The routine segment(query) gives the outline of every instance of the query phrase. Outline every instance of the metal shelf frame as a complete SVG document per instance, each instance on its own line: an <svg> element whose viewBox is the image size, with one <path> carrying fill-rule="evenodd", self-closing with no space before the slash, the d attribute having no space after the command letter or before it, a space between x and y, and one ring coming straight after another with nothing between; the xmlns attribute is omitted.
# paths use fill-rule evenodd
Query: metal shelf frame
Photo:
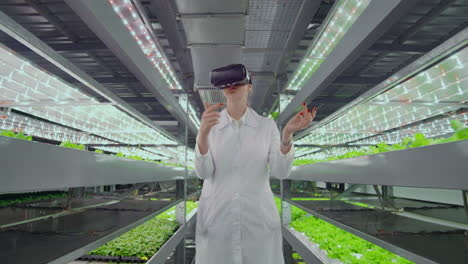
<svg viewBox="0 0 468 264"><path fill-rule="evenodd" d="M293 180L299 180L325 182L334 182L356 184L364 184L428 188L437 188L461 190L468 190L468 177L465 176L468 169L468 140L460 141L414 148L371 155L339 160L318 163L293 167L291 173L288 179Z"/></svg>
<svg viewBox="0 0 468 264"><path fill-rule="evenodd" d="M0 193L15 193L40 191L114 184L130 184L148 182L175 180L183 180L185 176L185 167L175 167L124 158L103 154L66 148L48 144L5 137L0 137L0 169L2 167ZM195 172L189 169L187 178L196 178Z"/></svg>
<svg viewBox="0 0 468 264"><path fill-rule="evenodd" d="M298 239L295 234L284 225L282 225L282 231L283 237L289 244L301 257L306 263L328 264L326 263L328 263L324 257L319 253L321 252L314 252L309 249L303 242Z"/></svg>

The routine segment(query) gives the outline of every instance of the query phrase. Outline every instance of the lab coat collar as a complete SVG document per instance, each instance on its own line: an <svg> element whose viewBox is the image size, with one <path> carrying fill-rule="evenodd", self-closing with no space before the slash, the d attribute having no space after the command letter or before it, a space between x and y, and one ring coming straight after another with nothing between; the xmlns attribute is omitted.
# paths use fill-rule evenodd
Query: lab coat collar
<svg viewBox="0 0 468 264"><path fill-rule="evenodd" d="M243 124L244 124L251 127L257 127L259 122L260 122L260 117L254 110L249 107L247 107L245 119L243 120ZM220 116L219 130L220 129L221 129L228 125L230 122L227 111L227 108L225 108L221 111Z"/></svg>

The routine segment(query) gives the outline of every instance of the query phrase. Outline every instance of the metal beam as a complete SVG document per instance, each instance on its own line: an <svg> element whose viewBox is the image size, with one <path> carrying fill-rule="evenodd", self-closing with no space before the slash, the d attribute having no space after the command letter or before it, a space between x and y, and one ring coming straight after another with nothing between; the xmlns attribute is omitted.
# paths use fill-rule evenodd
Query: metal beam
<svg viewBox="0 0 468 264"><path fill-rule="evenodd" d="M168 87L163 77L154 67L141 50L139 46L113 9L108 1L80 1L66 0L65 2L77 13L90 28L113 52L121 61L135 76L158 100L178 121L189 126L190 131L196 135L197 129L194 124L187 119L184 111Z"/></svg>
<svg viewBox="0 0 468 264"><path fill-rule="evenodd" d="M442 13L454 3L457 1L455 0L441 0L438 5L432 8L432 9L429 13L425 15L414 24L407 30L406 30L404 34L399 37L398 38L394 43L403 44L410 38L422 27L436 16Z"/></svg>
<svg viewBox="0 0 468 264"><path fill-rule="evenodd" d="M65 36L70 40L75 43L78 39L78 36L66 30L66 28L65 24L61 21L45 6L38 0L26 0L24 1L28 4L38 12L40 16L41 16L47 19L56 29L59 32Z"/></svg>
<svg viewBox="0 0 468 264"><path fill-rule="evenodd" d="M292 27L288 36L288 39L285 45L281 51L280 57L274 71L274 76L283 75L287 67L287 63L294 53L302 38L307 30L307 27L314 16L320 7L321 1L309 0L303 0L300 10ZM273 91L277 90L277 85L273 83L265 89L263 93L255 97L259 99L254 100L259 105L258 109L262 112L270 110L267 105L271 96Z"/></svg>
<svg viewBox="0 0 468 264"><path fill-rule="evenodd" d="M433 7L429 13L423 16L414 24L410 27L402 34L396 39L392 41L391 45L402 45L418 31L419 29L436 16L443 12L455 2L455 0L441 0L439 4ZM374 65L386 57L389 51L387 51L380 54L360 69L358 70L356 75L358 75ZM431 35L429 36L432 38L435 36Z"/></svg>
<svg viewBox="0 0 468 264"><path fill-rule="evenodd" d="M334 84L344 84L361 85L368 84L375 85L380 83L385 80L385 78L377 77L338 77L334 82Z"/></svg>
<svg viewBox="0 0 468 264"><path fill-rule="evenodd" d="M186 44L185 34L178 26L179 22L176 16L176 11L173 5L175 1L159 0L150 1L149 9L151 13L155 14L159 21L166 34L169 43L171 48L174 52L177 60L180 66L183 73L193 73L193 69L192 58L190 52L190 50L186 48L187 42ZM192 88L190 86L190 91ZM193 87L193 81L192 84Z"/></svg>
<svg viewBox="0 0 468 264"><path fill-rule="evenodd" d="M434 48L436 47L433 45L418 45L404 44L406 45L398 44L373 44L369 49L370 51L383 52L402 52L406 53L423 54L428 52Z"/></svg>
<svg viewBox="0 0 468 264"><path fill-rule="evenodd" d="M415 5L419 1L409 1L397 0L387 1L382 0L378 1L371 1L367 7L350 28L344 36L314 74L313 78L310 78L278 118L278 123L284 125L290 117L297 113L295 109L303 102L310 102L316 97L325 89L345 70L357 59L381 36L396 22Z"/></svg>
<svg viewBox="0 0 468 264"><path fill-rule="evenodd" d="M89 51L104 51L108 50L107 46L101 42L90 42L88 43L71 43L59 44L53 43L48 45L52 48L52 49L58 52L74 52L78 53L83 52L85 53ZM21 45L16 46L12 43L3 43L6 45L10 47L16 51L17 52L21 53L30 51L30 49L25 46Z"/></svg>
<svg viewBox="0 0 468 264"><path fill-rule="evenodd" d="M154 124L152 120L138 112L136 109L125 102L113 93L103 86L82 70L58 53L52 49L45 43L23 27L17 23L0 10L0 30L29 48L60 69L74 78L78 80L86 86L113 103L118 104L123 110L150 127L154 128L167 137L177 142L177 139L171 134L159 126Z"/></svg>
<svg viewBox="0 0 468 264"><path fill-rule="evenodd" d="M330 200L339 200L348 196L354 192L354 191L360 187L364 186L366 185L358 184L353 184L349 187L343 192L331 198Z"/></svg>
<svg viewBox="0 0 468 264"><path fill-rule="evenodd" d="M98 77L93 79L102 84L130 84L139 83L138 79L137 79L133 77ZM62 78L66 81L72 84L80 83L79 81L73 78ZM154 100L155 102L156 98L152 97L150 98Z"/></svg>

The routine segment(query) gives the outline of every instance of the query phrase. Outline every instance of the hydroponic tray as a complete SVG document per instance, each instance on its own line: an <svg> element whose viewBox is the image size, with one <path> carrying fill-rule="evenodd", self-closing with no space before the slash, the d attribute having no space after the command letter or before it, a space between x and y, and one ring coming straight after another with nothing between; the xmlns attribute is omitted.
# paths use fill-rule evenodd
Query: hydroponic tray
<svg viewBox="0 0 468 264"><path fill-rule="evenodd" d="M303 209L309 213L370 242L417 263L465 263L468 258L468 245L465 240L464 230L444 226L425 222L397 215L390 212L376 209L370 210L362 210L353 205L337 205L334 209L331 202L326 210L322 205L324 201L294 201L288 200L289 203ZM333 201L336 202L346 204L345 202L337 201ZM351 207L353 209L341 209ZM322 208L322 210L315 210L318 208Z"/></svg>
<svg viewBox="0 0 468 264"><path fill-rule="evenodd" d="M66 206L67 198L61 198L50 201L45 201L31 202L14 205L12 206L17 207L40 208L58 208L56 209L65 208ZM109 199L103 198L85 198L81 199L73 198L71 201L71 208L78 208L95 205L105 203L111 201L116 199L108 198Z"/></svg>
<svg viewBox="0 0 468 264"><path fill-rule="evenodd" d="M396 208L414 209L427 208L445 208L454 207L454 206L446 204L427 202L401 198L395 198L391 198L386 200L388 204ZM381 206L380 202L377 197L369 197L361 198L363 197L357 198L352 197L348 199L353 202L359 202L374 206L375 207L379 207Z"/></svg>
<svg viewBox="0 0 468 264"><path fill-rule="evenodd" d="M62 211L63 210L52 208L22 208L8 207L0 208L0 225L4 225L27 220L48 215L54 214Z"/></svg>
<svg viewBox="0 0 468 264"><path fill-rule="evenodd" d="M316 200L318 201L311 200L313 201L305 200L294 200L294 203L304 206L315 211L319 211L326 210L328 211L333 210L333 211L340 210L338 211L347 210L371 210L370 208L362 207L363 206L358 206L341 201L337 200Z"/></svg>
<svg viewBox="0 0 468 264"><path fill-rule="evenodd" d="M67 263L139 225L150 219L179 202L165 201L122 201L116 204L101 206L81 212L52 219L37 221L0 230L0 259L2 263Z"/></svg>
<svg viewBox="0 0 468 264"><path fill-rule="evenodd" d="M407 149L345 159L317 163L298 166L294 166L288 179L295 180L301 180L323 182L330 182L356 184L365 184L430 188L454 189L459 190L468 189L468 182L466 179L466 171L468 171L468 140L459 141Z"/></svg>
<svg viewBox="0 0 468 264"><path fill-rule="evenodd" d="M468 217L464 208L460 206L460 207L446 208L442 208L420 209L412 209L404 210L407 212L413 213L421 215L440 219L468 225Z"/></svg>
<svg viewBox="0 0 468 264"><path fill-rule="evenodd" d="M400 198L393 198L386 201L395 208L404 208L404 211L407 212L425 216L440 219L457 223L468 224L468 217L465 210L462 206L428 202L412 200ZM355 198L349 199L354 202L359 202L374 206L380 209L380 202L375 197L370 199L362 198L357 199Z"/></svg>

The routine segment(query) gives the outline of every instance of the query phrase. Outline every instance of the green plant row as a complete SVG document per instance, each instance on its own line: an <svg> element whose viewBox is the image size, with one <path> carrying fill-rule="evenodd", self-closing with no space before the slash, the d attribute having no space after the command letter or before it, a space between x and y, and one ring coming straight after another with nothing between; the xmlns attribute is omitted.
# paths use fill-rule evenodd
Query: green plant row
<svg viewBox="0 0 468 264"><path fill-rule="evenodd" d="M125 155L121 152L119 152L113 156L120 157L136 160L150 162L165 165L177 167L184 167L183 165L179 164L168 163L156 161L148 159L146 159L136 155ZM72 143L68 141L65 141L60 144L60 146L65 147L82 150L84 150L84 145L80 144L80 145ZM98 149L94 152L102 154L105 153L101 150L99 150ZM190 167L189 167L189 169L194 169Z"/></svg>
<svg viewBox="0 0 468 264"><path fill-rule="evenodd" d="M131 230L119 237L88 253L90 255L115 256L128 256L139 257L142 259L147 260L153 256L175 232L178 228L178 224L175 220L175 206L174 206L150 220L139 226ZM199 205L195 202L187 201L187 214L189 213Z"/></svg>
<svg viewBox="0 0 468 264"><path fill-rule="evenodd" d="M139 156L135 155L130 156L126 156L122 153L120 152L114 155L114 156L127 158L137 160L150 162L157 163L164 165L179 167L184 167L183 165L179 164L168 163L150 160L151 159L145 159ZM0 132L0 136L4 136L9 137L32 141L33 139L31 135L27 136L22 132L21 131L17 133L14 132L10 130L3 130ZM85 150L85 146L82 144L76 144L67 140L62 142L61 142L60 146L75 149L81 150ZM97 153L103 154L104 152L101 150L95 150L96 154ZM189 167L189 169L194 169L191 167Z"/></svg>
<svg viewBox="0 0 468 264"><path fill-rule="evenodd" d="M33 140L32 136L26 136L22 131L18 132L17 133L10 130L3 130L0 132L0 136L4 136L14 138L26 140L31 141Z"/></svg>
<svg viewBox="0 0 468 264"><path fill-rule="evenodd" d="M340 200L340 201L355 205L357 206L369 208L375 208L375 206L374 206L359 202L354 202L346 200ZM304 198L300 197L302 198L292 198L292 200L325 200L330 200L330 198ZM301 210L300 208L299 210Z"/></svg>
<svg viewBox="0 0 468 264"><path fill-rule="evenodd" d="M66 195L68 194L62 192L58 193L45 193L42 192L38 193L16 194L11 194L1 195L0 198L0 206L6 206L18 203L22 203L36 201L52 199L60 198L68 196Z"/></svg>
<svg viewBox="0 0 468 264"><path fill-rule="evenodd" d="M388 145L386 143L382 142L376 145L377 146L372 146L355 151L348 152L342 155L337 156L324 159L300 159L294 160L293 165L294 166L323 162L328 161L344 159L375 154L398 150L403 150L403 149L419 147L436 144L452 142L457 141L464 140L468 139L468 127L465 127L460 121L456 120L451 120L451 126L454 132L452 136L448 138L432 139L426 138L424 134L416 133L413 138L407 137L402 142L398 144Z"/></svg>
<svg viewBox="0 0 468 264"><path fill-rule="evenodd" d="M71 142L67 140L68 141L65 141L61 142L60 146L63 147L77 149L81 150L85 150L85 146L82 144L77 144L71 143Z"/></svg>
<svg viewBox="0 0 468 264"><path fill-rule="evenodd" d="M397 263L408 264L412 262L356 236L314 216L309 215L305 211L294 206L291 206L291 222L289 226L300 232L304 233L311 241L319 245L320 248L326 251L329 257L337 259L346 264L371 263ZM281 214L280 206L281 200L275 197L275 200ZM318 199L321 200L325 198L297 198L303 200L309 199L314 200ZM295 253L293 257L300 260L299 254ZM369 207L366 204L354 203L352 204Z"/></svg>

